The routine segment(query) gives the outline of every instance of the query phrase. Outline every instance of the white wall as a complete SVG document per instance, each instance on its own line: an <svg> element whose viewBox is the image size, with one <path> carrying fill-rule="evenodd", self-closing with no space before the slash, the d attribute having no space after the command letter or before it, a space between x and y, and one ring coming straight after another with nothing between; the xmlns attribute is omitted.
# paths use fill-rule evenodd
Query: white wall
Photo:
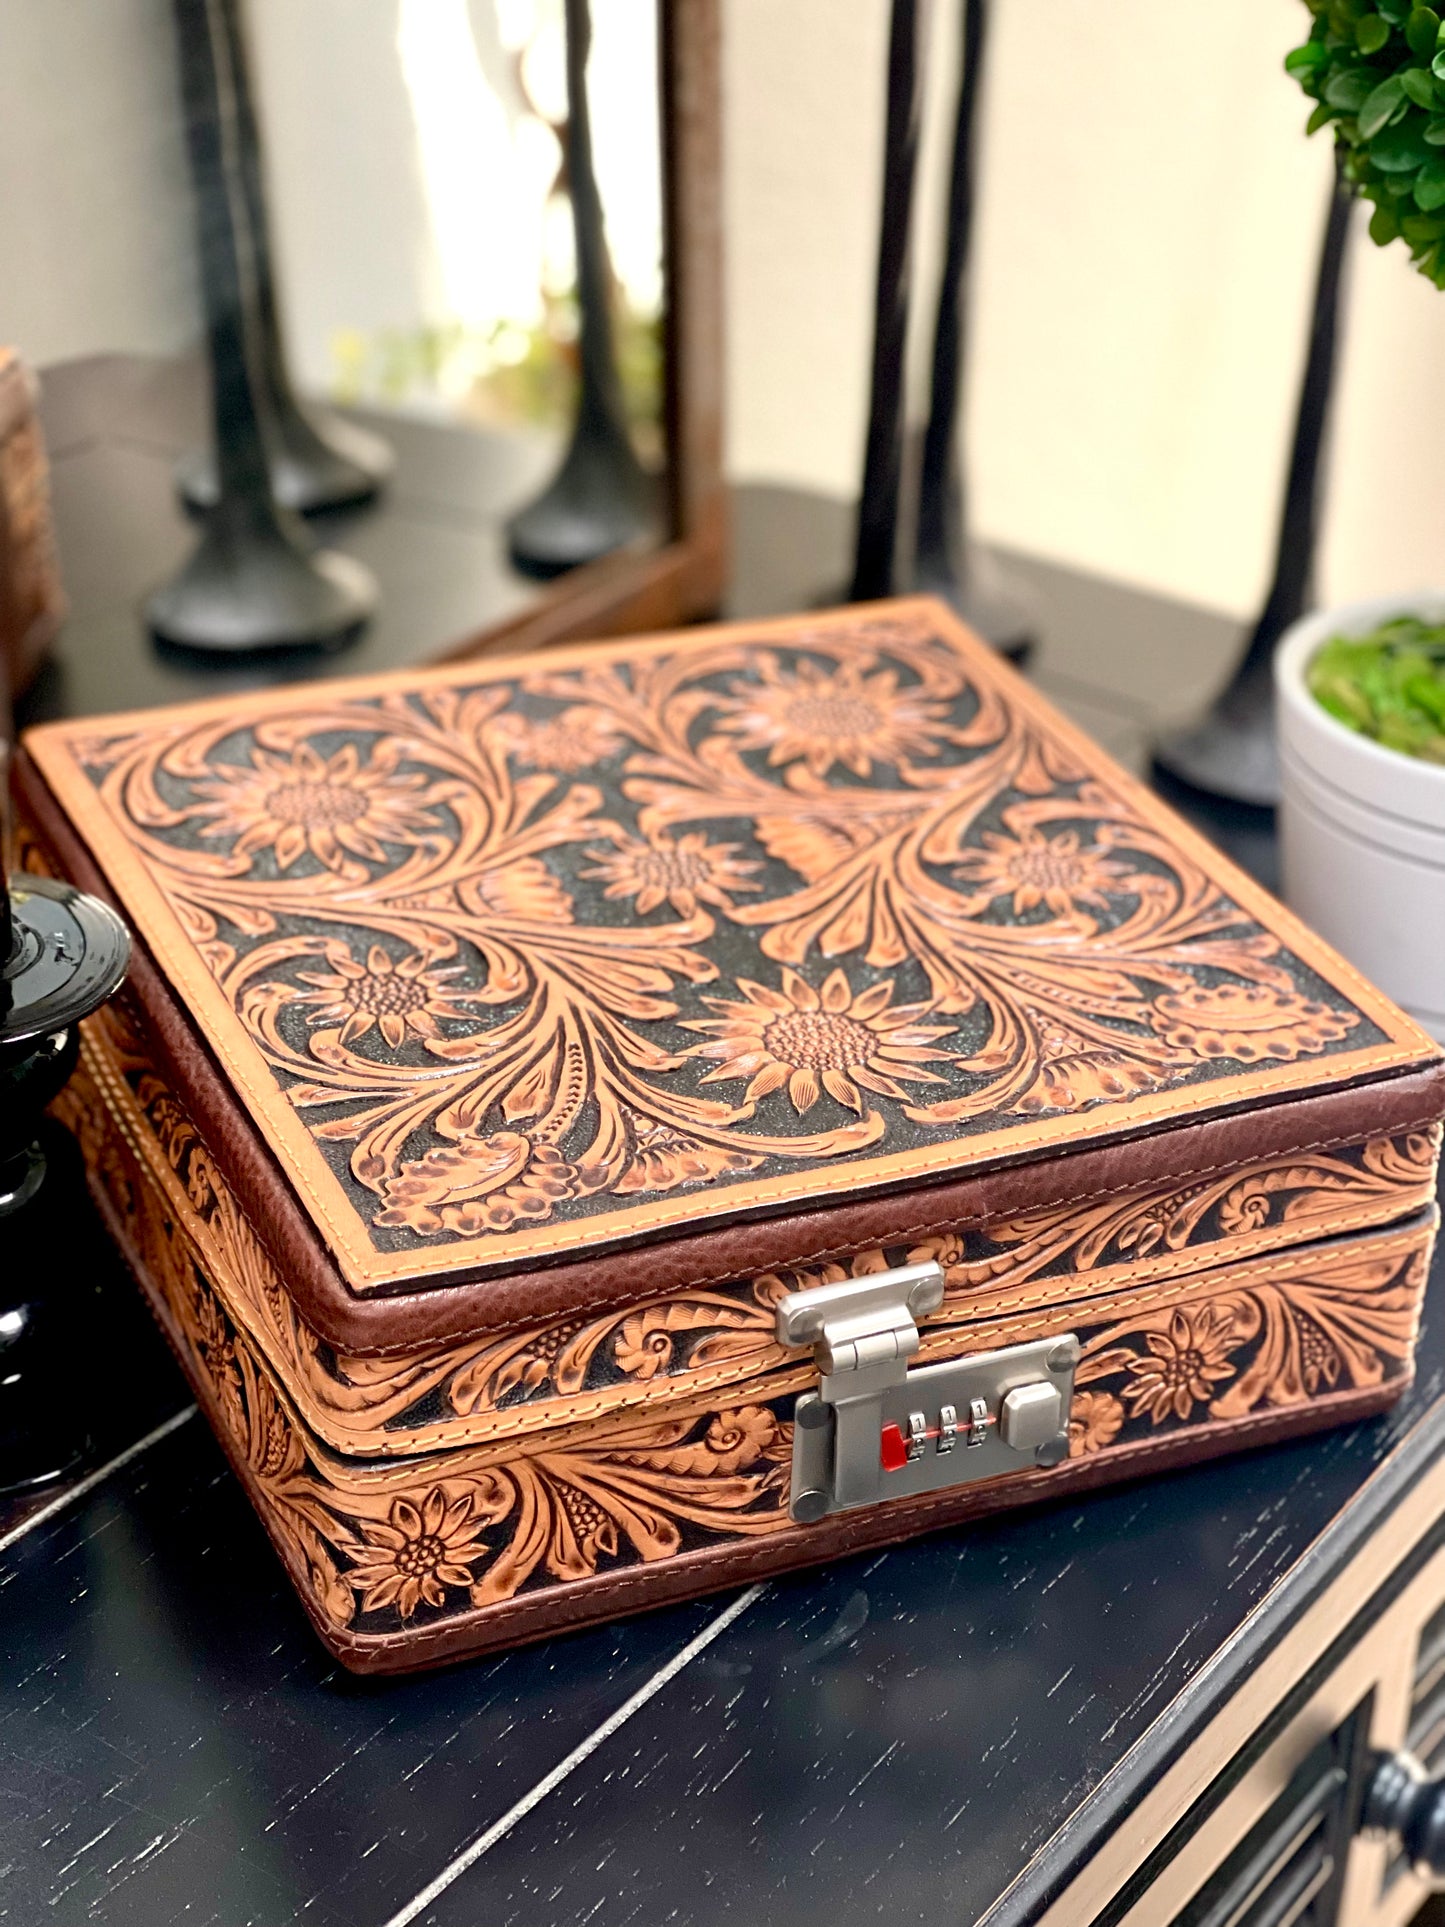
<svg viewBox="0 0 1445 1927"><path fill-rule="evenodd" d="M0 336L40 363L103 350L173 350L196 335L197 302L168 0L0 0Z"/></svg>
<svg viewBox="0 0 1445 1927"><path fill-rule="evenodd" d="M1300 1L994 0L968 437L977 526L992 538L1241 613L1257 602L1268 565L1330 167L1327 145L1302 138L1306 106L1279 63L1309 24ZM887 0L726 0L731 358L730 462L735 473L850 493L859 474L881 138ZM1360 227L1354 261L1322 576L1326 595L1362 594L1445 577L1445 300L1412 271L1402 250L1375 251ZM935 115L919 265L936 264L940 169L948 131ZM948 111L948 51L940 45L929 74L932 107ZM939 0L937 22L951 26L957 0Z"/></svg>
<svg viewBox="0 0 1445 1927"><path fill-rule="evenodd" d="M1326 145L1303 140L1304 103L1279 66L1308 19L1300 0L995 0L968 436L977 522L993 538L1242 613L1258 600L1267 567L1330 166ZM850 494L861 462L888 0L725 0L731 469ZM196 309L167 0L2 0L0 21L0 333L41 363L101 349L172 349L195 335ZM1445 303L1396 250L1376 251L1360 229L1353 264L1322 576L1332 598L1445 578ZM363 326L392 320L396 285L432 273L380 209L417 200L417 175L381 162L397 136L399 103L353 59L283 65L303 0L258 0L262 58L297 160L323 184L310 210L288 208L282 245L347 297L294 289L318 330L344 308ZM922 265L935 261L956 0L934 0L939 42L929 75L934 112L920 226ZM348 20L391 21L396 0L304 0L344 37Z"/></svg>

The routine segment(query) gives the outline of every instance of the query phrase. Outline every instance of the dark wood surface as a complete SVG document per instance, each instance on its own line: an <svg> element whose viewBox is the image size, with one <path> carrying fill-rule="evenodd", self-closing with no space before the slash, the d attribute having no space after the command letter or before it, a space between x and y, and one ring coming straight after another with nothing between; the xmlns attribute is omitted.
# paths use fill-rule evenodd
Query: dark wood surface
<svg viewBox="0 0 1445 1927"><path fill-rule="evenodd" d="M971 1529L414 1681L356 1682L328 1662L174 1368L83 1205L77 1171L61 1155L47 1207L74 1238L71 1261L87 1293L92 1450L83 1481L0 1509L0 1921L141 1924L495 1927L709 1927L725 1921L1027 1921L1224 1693L1237 1687L1225 1656L1264 1647L1389 1507L1445 1435L1445 1279L1434 1279L1415 1386L1388 1418ZM1059 569L1011 557L1040 601L1040 682L1126 761L1142 766L1150 730L1207 694L1238 638L1230 623ZM758 613L829 599L846 573L847 510L781 490L740 493L737 612ZM77 614L63 649L69 689L110 687L113 706L175 692L154 664L127 695L118 672L88 659L120 634L131 588L86 548L92 530L133 514L138 550L164 546L139 497L117 507L99 469L84 489L60 487L61 535ZM1266 819L1195 808L1202 821L1266 876L1274 850ZM397 596L380 536L367 558ZM437 579L438 608L453 610L464 589Z"/></svg>
<svg viewBox="0 0 1445 1927"><path fill-rule="evenodd" d="M467 633L539 606L548 588L517 573L506 560L503 522L547 480L558 444L549 435L460 429L391 415L356 417L383 434L396 450L398 468L381 503L313 517L310 525L320 542L353 555L374 573L383 589L380 611L356 641L334 653L300 650L263 658L218 660L160 646L144 632L138 612L147 594L174 574L196 539L196 530L177 501L172 480L175 460L205 437L206 403L200 364L118 356L92 358L48 370L41 376L41 414L48 444L61 568L72 610L52 657L22 706L23 720L140 707L320 675L366 673L422 660Z"/></svg>

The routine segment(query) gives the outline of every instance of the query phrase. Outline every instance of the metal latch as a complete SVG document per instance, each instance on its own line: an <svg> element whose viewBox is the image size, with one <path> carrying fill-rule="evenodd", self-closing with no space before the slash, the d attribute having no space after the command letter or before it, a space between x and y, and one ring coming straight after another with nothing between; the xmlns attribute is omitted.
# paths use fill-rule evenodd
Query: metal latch
<svg viewBox="0 0 1445 1927"><path fill-rule="evenodd" d="M789 1294L776 1307L776 1336L784 1347L812 1346L820 1374L818 1391L801 1394L794 1409L791 1517L806 1524L833 1512L965 1484L1031 1465L1054 1466L1067 1455L1069 1413L1080 1344L1070 1333L929 1366L909 1367L921 1344L918 1321L942 1306L944 1272L932 1261Z"/></svg>

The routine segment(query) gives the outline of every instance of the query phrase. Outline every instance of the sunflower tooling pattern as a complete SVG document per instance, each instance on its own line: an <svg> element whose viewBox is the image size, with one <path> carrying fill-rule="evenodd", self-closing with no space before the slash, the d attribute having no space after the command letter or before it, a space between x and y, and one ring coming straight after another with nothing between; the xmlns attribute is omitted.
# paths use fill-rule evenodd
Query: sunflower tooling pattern
<svg viewBox="0 0 1445 1927"><path fill-rule="evenodd" d="M147 1060L145 1039L113 1004L84 1026L80 1067L58 1104L79 1138L92 1184L137 1260L154 1305L315 1615L331 1633L391 1636L564 1586L787 1533L793 1397L813 1380L813 1365L776 1347L772 1314L781 1295L930 1258L944 1266L950 1289L921 1360L1076 1331L1083 1350L1068 1427L1071 1459L1120 1454L1138 1470L1162 1440L1229 1421L1244 1445L1271 1417L1404 1384L1429 1264L1438 1128L1247 1168L1174 1188L1099 1198L1083 1211L1055 1207L966 1236L945 1234L738 1280L725 1293L675 1292L667 1300L382 1358L338 1358L303 1328L276 1270L190 1120ZM392 1428L442 1382L453 1414L473 1428L459 1440L440 1423ZM1250 1236L1291 1222L1302 1243L1280 1252ZM1182 1274L1149 1263L1172 1247L1204 1263ZM328 1439L313 1431L322 1384L330 1384ZM1372 1225L1362 1237L1317 1236Z"/></svg>
<svg viewBox="0 0 1445 1927"><path fill-rule="evenodd" d="M941 633L924 606L904 605L875 619L830 617L755 636L736 630L522 664L213 705L67 730L62 744L113 836L117 828L155 902L203 965L196 1007L205 1029L215 1006L269 1067L271 1100L305 1127L371 1251L513 1259L585 1220L589 1236L817 1194L827 1184L933 1175L960 1163L983 1134L997 1151L1038 1121L1190 1108L1192 1088L1388 1043L1367 999L1320 976L1271 929L1257 899L1246 910L1140 792L1066 733L1023 687Z"/></svg>

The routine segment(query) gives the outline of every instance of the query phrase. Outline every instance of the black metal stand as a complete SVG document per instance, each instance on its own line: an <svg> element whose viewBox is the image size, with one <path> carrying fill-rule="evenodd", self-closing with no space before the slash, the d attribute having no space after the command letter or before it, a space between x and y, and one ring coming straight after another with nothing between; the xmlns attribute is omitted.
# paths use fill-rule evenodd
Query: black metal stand
<svg viewBox="0 0 1445 1927"><path fill-rule="evenodd" d="M173 0L182 69L209 347L219 495L206 514L201 541L177 577L151 597L144 614L153 632L166 642L208 651L233 652L305 645L334 647L351 637L376 605L375 583L359 563L338 554L314 551L299 517L276 502L270 485L267 428L258 395L259 352L244 229L244 196L237 153L237 108L223 0Z"/></svg>
<svg viewBox="0 0 1445 1927"><path fill-rule="evenodd" d="M894 591L904 433L904 362L909 306L911 216L921 115L920 8L917 0L894 0L891 15L882 204L876 283L874 333L869 413L851 595L855 602L885 597Z"/></svg>
<svg viewBox="0 0 1445 1927"><path fill-rule="evenodd" d="M250 78L251 70L241 0L218 0L226 37L235 103L238 171L244 197L257 339L258 405L266 419L272 492L283 506L303 514L364 501L373 497L394 468L393 450L379 437L297 398L287 368L277 301L273 254L266 195L263 145ZM201 512L217 501L219 484L215 451L207 447L184 458L177 468L177 486L186 505Z"/></svg>
<svg viewBox="0 0 1445 1927"><path fill-rule="evenodd" d="M614 348L611 308L613 277L606 244L603 211L593 166L586 75L591 36L590 0L565 0L568 117L565 136L566 174L572 210L577 264L579 387L572 437L558 472L540 496L513 516L506 531L513 564L530 575L546 579L660 533L658 485L638 459L630 440Z"/></svg>
<svg viewBox="0 0 1445 1927"><path fill-rule="evenodd" d="M1409 1753L1372 1754L1360 1830L1367 1835L1396 1838L1414 1873L1438 1886L1445 1877L1445 1778L1431 1778L1427 1768Z"/></svg>
<svg viewBox="0 0 1445 1927"><path fill-rule="evenodd" d="M988 25L988 0L964 0L961 73L952 154L945 251L934 336L930 404L920 468L914 586L946 599L975 632L1017 662L1024 659L1036 640L1036 622L997 564L969 539L960 437L960 417L965 359L969 272L978 175L978 132Z"/></svg>
<svg viewBox="0 0 1445 1927"><path fill-rule="evenodd" d="M65 1315L70 1286L64 1244L37 1203L47 1164L38 1137L43 1109L68 1081L78 1053L77 1023L109 997L124 976L131 942L124 924L106 905L63 884L25 875L6 876L9 840L0 834L0 1491L23 1489L60 1477L81 1456L87 1440L74 1430L74 1403L58 1394L67 1346L73 1352L78 1336ZM5 717L0 716L0 830L8 807Z"/></svg>
<svg viewBox="0 0 1445 1927"><path fill-rule="evenodd" d="M1319 264L1307 360L1300 395L1273 579L1264 607L1233 677L1200 724L1162 739L1154 748L1155 761L1173 777L1204 793L1254 805L1273 806L1279 799L1279 770L1275 734L1271 659L1281 634L1310 607L1320 510L1320 461L1325 441L1336 366L1342 277L1353 197L1344 183L1339 156Z"/></svg>

